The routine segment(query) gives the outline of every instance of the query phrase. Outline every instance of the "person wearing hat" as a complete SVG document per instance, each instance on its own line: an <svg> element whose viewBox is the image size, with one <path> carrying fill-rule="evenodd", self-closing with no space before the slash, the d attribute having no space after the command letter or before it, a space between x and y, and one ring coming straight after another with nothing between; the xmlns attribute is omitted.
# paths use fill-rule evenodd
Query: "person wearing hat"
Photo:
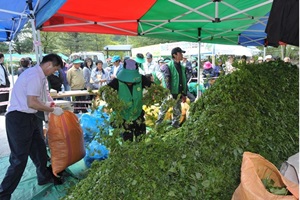
<svg viewBox="0 0 300 200"><path fill-rule="evenodd" d="M136 56L135 60L139 67L139 69L138 69L140 74L145 75L144 67L143 65L145 62L144 55L141 53L137 53Z"/></svg>
<svg viewBox="0 0 300 200"><path fill-rule="evenodd" d="M138 65L136 61L131 59L127 59L124 63L122 70L119 73L117 77L110 82L105 87L109 86L118 91L118 95L119 99L125 102L128 107L123 110L115 110L115 112L120 112L123 119L123 127L125 131L122 135L124 141L128 140L133 141L134 137L137 137L142 134L146 134L146 127L145 123L144 112L142 108L143 104L142 100L143 96L143 88L151 86L152 82L147 78L139 73L138 69Z"/></svg>
<svg viewBox="0 0 300 200"><path fill-rule="evenodd" d="M85 81L83 73L83 69L81 68L81 64L85 62L80 59L76 59L73 61L73 65L67 72L67 80L70 86L71 90L84 90L85 86ZM86 96L75 96L75 101L85 101ZM86 112L86 109L77 109L73 112L76 113L80 112L78 111ZM73 105L75 108L78 107L83 107L78 104L77 103Z"/></svg>
<svg viewBox="0 0 300 200"><path fill-rule="evenodd" d="M155 70L148 74L145 74L144 67L143 68L143 63L145 63L145 60L143 54L139 53L138 53L135 60L137 63L139 67L139 73L146 76L147 78L153 82L158 85L160 85L165 88L166 88L166 85L164 75L160 70L157 71Z"/></svg>
<svg viewBox="0 0 300 200"><path fill-rule="evenodd" d="M144 71L145 75L148 74L150 74L155 71L158 71L158 65L153 61L153 57L151 53L148 52L146 55L146 62L144 64Z"/></svg>
<svg viewBox="0 0 300 200"><path fill-rule="evenodd" d="M285 57L284 60L284 62L289 63L291 63L290 57Z"/></svg>
<svg viewBox="0 0 300 200"><path fill-rule="evenodd" d="M169 88L172 98L176 100L176 102L174 106L173 107L173 116L171 126L175 128L178 128L180 124L181 110L181 98L186 96L187 94L187 81L186 76L185 69L186 68L181 65L181 62L183 58L183 53L186 53L179 47L175 47L177 48L173 48L171 52L172 60L169 62L168 67L170 71L170 75L169 84L167 84ZM168 110L167 106L165 106L161 105L158 118L156 122L157 125L161 123L164 119L165 115Z"/></svg>
<svg viewBox="0 0 300 200"><path fill-rule="evenodd" d="M170 88L169 84L170 84L171 73L170 72L168 65L171 61L171 59L170 58L166 58L162 60L159 63L159 70L163 75L164 80L165 88Z"/></svg>
<svg viewBox="0 0 300 200"><path fill-rule="evenodd" d="M117 77L118 73L121 71L122 67L121 63L121 59L119 55L115 55L115 57L114 55L111 61L113 64L109 75L110 79L111 80L112 80Z"/></svg>
<svg viewBox="0 0 300 200"><path fill-rule="evenodd" d="M204 81L204 86L205 88L209 88L210 86L210 81L215 79L211 79L214 77L215 77L215 72L213 68L211 63L208 61L204 63L203 67L203 71L202 73Z"/></svg>
<svg viewBox="0 0 300 200"><path fill-rule="evenodd" d="M257 62L260 63L264 62L263 61L263 58L262 57L258 57L258 58Z"/></svg>
<svg viewBox="0 0 300 200"><path fill-rule="evenodd" d="M224 66L226 65L224 65L222 60L220 59L217 60L217 65L215 65L214 69L214 73L216 77L221 76L219 75L224 74Z"/></svg>
<svg viewBox="0 0 300 200"><path fill-rule="evenodd" d="M268 55L265 57L265 61L268 62L272 61L272 55Z"/></svg>
<svg viewBox="0 0 300 200"><path fill-rule="evenodd" d="M232 73L234 71L236 71L236 68L232 66L232 65L234 61L234 57L232 56L228 56L228 59L226 63L225 64L226 68L225 66L225 73L226 75Z"/></svg>
<svg viewBox="0 0 300 200"><path fill-rule="evenodd" d="M96 63L96 68L92 69L91 75L91 79L90 81L93 87L93 89L98 89L103 86L107 84L108 80L108 72L106 72L103 68L103 62L100 60L99 59Z"/></svg>
<svg viewBox="0 0 300 200"><path fill-rule="evenodd" d="M14 85L11 92L11 97L7 108L6 119L6 126L7 138L9 143L10 151L9 167L7 169L6 173L0 186L0 200L11 199L12 194L17 187L21 179L27 164L28 158L30 157L36 167L37 183L40 185L55 183L55 177L47 166L47 152L45 143L40 133L37 123L37 117L35 114L37 111L50 112L58 116L63 114L62 108L58 107L50 107L50 103L47 98L47 76L62 67L62 62L61 57L56 54L49 54L44 56L40 64L30 68L23 72Z"/></svg>

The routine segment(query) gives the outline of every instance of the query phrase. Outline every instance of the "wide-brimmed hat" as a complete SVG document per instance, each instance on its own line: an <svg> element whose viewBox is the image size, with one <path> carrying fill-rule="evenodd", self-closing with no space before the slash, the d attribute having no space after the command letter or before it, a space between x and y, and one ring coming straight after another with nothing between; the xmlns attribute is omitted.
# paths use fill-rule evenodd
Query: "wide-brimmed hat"
<svg viewBox="0 0 300 200"><path fill-rule="evenodd" d="M135 61L138 63L145 63L144 55L140 53L137 53L136 56Z"/></svg>
<svg viewBox="0 0 300 200"><path fill-rule="evenodd" d="M203 67L204 69L208 69L212 68L212 64L208 61L206 62L205 62Z"/></svg>
<svg viewBox="0 0 300 200"><path fill-rule="evenodd" d="M75 64L84 63L84 61L80 59L75 59L75 61L74 59L72 63Z"/></svg>
<svg viewBox="0 0 300 200"><path fill-rule="evenodd" d="M131 59L128 59L124 61L123 68L118 74L117 77L117 79L123 82L133 83L137 83L141 82L142 78L142 77L138 70L138 66L136 61Z"/></svg>
<svg viewBox="0 0 300 200"><path fill-rule="evenodd" d="M114 56L113 57L111 61L112 62L120 61L121 60L120 56L116 55Z"/></svg>

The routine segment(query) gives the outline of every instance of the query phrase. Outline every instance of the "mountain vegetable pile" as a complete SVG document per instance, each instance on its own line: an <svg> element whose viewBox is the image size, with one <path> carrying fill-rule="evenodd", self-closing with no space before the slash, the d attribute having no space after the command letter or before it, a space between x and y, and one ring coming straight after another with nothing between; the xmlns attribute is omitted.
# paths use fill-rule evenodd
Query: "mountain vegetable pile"
<svg viewBox="0 0 300 200"><path fill-rule="evenodd" d="M299 72L297 67L281 62L269 62L269 63L245 65L233 73L219 78L211 88L205 92L201 98L191 106L190 117L181 128L166 132L163 126L147 134L142 141L125 143L108 146L110 150L110 155L108 159L98 162L94 162L88 176L72 189L66 199L202 199L220 199L225 200L230 199L234 191L240 183L240 170L243 152L248 151L260 154L278 167L290 156L298 152L299 130Z"/></svg>

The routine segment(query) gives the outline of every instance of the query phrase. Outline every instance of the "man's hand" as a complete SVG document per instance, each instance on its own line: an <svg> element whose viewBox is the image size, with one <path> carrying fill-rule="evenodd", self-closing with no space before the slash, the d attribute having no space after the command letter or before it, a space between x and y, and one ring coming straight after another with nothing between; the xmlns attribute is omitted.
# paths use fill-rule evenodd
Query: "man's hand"
<svg viewBox="0 0 300 200"><path fill-rule="evenodd" d="M64 111L63 110L62 108L58 107L54 107L54 109L52 113L57 116L58 116L62 115Z"/></svg>
<svg viewBox="0 0 300 200"><path fill-rule="evenodd" d="M55 107L55 103L53 102L46 102L45 105L49 107Z"/></svg>

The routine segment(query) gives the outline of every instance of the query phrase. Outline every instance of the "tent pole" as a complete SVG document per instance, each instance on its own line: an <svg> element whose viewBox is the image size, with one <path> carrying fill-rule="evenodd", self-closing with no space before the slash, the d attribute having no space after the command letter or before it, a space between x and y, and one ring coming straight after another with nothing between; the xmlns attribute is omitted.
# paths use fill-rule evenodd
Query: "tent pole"
<svg viewBox="0 0 300 200"><path fill-rule="evenodd" d="M213 44L212 57L212 65L215 66L216 55L215 50L215 44Z"/></svg>
<svg viewBox="0 0 300 200"><path fill-rule="evenodd" d="M33 38L33 42L36 56L36 61L39 66L40 63L39 55L38 49L39 41L37 41L37 31L35 27L35 14L33 9L32 0L29 0L27 1L30 13L29 17L30 19L32 31Z"/></svg>
<svg viewBox="0 0 300 200"><path fill-rule="evenodd" d="M196 100L200 98L201 94L200 87L200 73L201 57L201 42L199 39L198 46L198 59L197 74L197 95Z"/></svg>
<svg viewBox="0 0 300 200"><path fill-rule="evenodd" d="M200 98L201 94L200 87L200 73L201 57L201 28L198 28L198 59L197 74L197 95L196 100Z"/></svg>
<svg viewBox="0 0 300 200"><path fill-rule="evenodd" d="M40 63L39 57L38 53L39 55L38 48L38 44L36 31L34 21L33 17L31 20L30 18L32 30L33 40L34 47L35 51L36 59L38 66Z"/></svg>
<svg viewBox="0 0 300 200"><path fill-rule="evenodd" d="M42 60L43 55L42 46L40 32L40 30L37 30L38 44L39 44L38 47L38 51L39 57L40 59L38 60Z"/></svg>
<svg viewBox="0 0 300 200"><path fill-rule="evenodd" d="M10 65L11 71L12 81L12 85L14 85L14 72L12 62L12 44L10 40L9 44L9 48L10 58Z"/></svg>

